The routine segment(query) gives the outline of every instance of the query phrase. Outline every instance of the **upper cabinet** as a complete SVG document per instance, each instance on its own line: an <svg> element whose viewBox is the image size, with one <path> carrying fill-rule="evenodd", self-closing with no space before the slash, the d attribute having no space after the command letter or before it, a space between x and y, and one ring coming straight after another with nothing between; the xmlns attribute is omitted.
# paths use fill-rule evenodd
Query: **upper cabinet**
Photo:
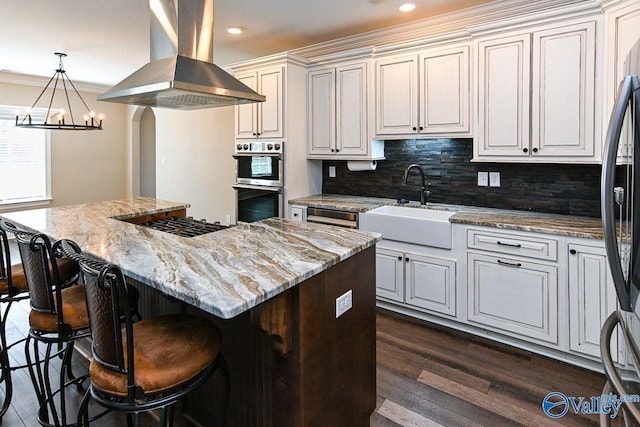
<svg viewBox="0 0 640 427"><path fill-rule="evenodd" d="M451 47L427 49L420 52L382 58L375 62L375 132L377 137L390 138L453 136L468 136L470 131L469 45L461 45Z"/></svg>
<svg viewBox="0 0 640 427"><path fill-rule="evenodd" d="M236 74L236 78L249 87L266 97L266 101L262 103L243 104L236 106L236 121L235 125L237 139L271 138L284 138L283 126L284 108L283 102L284 96L283 76L285 71L282 66L269 68Z"/></svg>
<svg viewBox="0 0 640 427"><path fill-rule="evenodd" d="M369 109L368 60L315 67L310 70L307 77L308 129L308 158L329 159L384 159L384 152L378 149L380 142L371 142L369 127Z"/></svg>
<svg viewBox="0 0 640 427"><path fill-rule="evenodd" d="M601 160L600 146L596 142L596 105L595 101L596 79L596 21L591 20L563 26L540 26L529 32L479 39L477 44L478 58L478 114L476 138L474 142L474 160L483 161L527 162L571 162L596 163Z"/></svg>

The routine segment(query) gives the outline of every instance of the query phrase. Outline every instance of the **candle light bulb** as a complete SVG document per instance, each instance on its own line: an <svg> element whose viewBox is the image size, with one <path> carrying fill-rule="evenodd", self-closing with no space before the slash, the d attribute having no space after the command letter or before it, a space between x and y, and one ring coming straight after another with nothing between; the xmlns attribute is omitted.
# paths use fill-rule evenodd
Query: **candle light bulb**
<svg viewBox="0 0 640 427"><path fill-rule="evenodd" d="M90 111L90 116L91 118L95 117L95 113L94 111Z"/></svg>
<svg viewBox="0 0 640 427"><path fill-rule="evenodd" d="M104 116L103 114L99 114L98 118L101 120L103 120Z"/></svg>

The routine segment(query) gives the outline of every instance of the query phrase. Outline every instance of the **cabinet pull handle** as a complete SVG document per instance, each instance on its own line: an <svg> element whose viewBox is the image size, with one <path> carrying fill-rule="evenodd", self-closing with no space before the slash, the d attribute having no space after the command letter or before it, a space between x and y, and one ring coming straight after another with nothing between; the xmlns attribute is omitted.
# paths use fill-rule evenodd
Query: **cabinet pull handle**
<svg viewBox="0 0 640 427"><path fill-rule="evenodd" d="M514 263L506 262L501 260L497 260L497 261L499 264L513 267L520 267L523 265L520 263Z"/></svg>
<svg viewBox="0 0 640 427"><path fill-rule="evenodd" d="M499 241L497 241L498 246L499 245L511 247L520 248L523 246L520 244L515 244L507 243Z"/></svg>
<svg viewBox="0 0 640 427"><path fill-rule="evenodd" d="M570 249L570 254L575 255L577 252L575 249Z"/></svg>

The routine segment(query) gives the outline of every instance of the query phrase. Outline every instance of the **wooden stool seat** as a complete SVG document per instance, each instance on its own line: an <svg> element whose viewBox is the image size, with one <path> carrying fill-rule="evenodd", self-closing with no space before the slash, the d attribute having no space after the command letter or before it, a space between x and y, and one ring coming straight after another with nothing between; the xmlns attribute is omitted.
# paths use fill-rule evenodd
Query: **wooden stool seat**
<svg viewBox="0 0 640 427"><path fill-rule="evenodd" d="M183 315L171 315L141 321L133 324L134 348L135 384L139 386L145 395L155 395L180 386L193 378L214 362L220 350L220 334L216 327L210 322L200 317ZM101 392L122 397L127 397L127 375L107 368L92 360L89 371L92 384ZM126 343L127 339L123 330L123 347L125 364L128 358Z"/></svg>

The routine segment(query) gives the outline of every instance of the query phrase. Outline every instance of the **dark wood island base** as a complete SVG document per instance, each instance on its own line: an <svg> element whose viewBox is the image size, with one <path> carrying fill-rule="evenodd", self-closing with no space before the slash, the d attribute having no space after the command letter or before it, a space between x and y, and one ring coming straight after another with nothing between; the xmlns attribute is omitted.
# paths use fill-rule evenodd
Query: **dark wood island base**
<svg viewBox="0 0 640 427"><path fill-rule="evenodd" d="M211 318L217 323L222 333L223 353L229 365L231 380L231 400L227 426L247 427L252 426L368 426L370 416L376 406L375 299L375 247L370 247L256 307L230 320L223 320L185 304L183 310ZM215 376L183 402L183 415L197 425L209 426L219 412L220 380ZM349 290L353 290L353 307L336 319L336 299Z"/></svg>

